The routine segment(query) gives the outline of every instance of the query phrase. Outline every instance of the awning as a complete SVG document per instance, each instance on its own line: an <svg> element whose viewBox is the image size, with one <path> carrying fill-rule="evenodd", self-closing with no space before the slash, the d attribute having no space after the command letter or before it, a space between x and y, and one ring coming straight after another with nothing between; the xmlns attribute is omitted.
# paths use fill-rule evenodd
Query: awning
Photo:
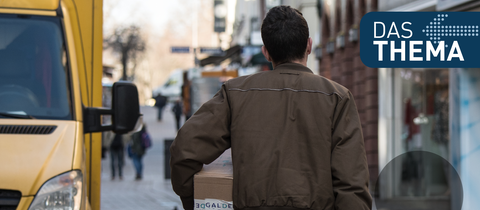
<svg viewBox="0 0 480 210"><path fill-rule="evenodd" d="M234 58L231 60L236 61L237 56L239 58L242 51L242 47L238 45L236 45L226 50L224 55L222 56L210 56L204 59L200 60L200 66L204 66L212 64L218 65L225 60L230 58Z"/></svg>

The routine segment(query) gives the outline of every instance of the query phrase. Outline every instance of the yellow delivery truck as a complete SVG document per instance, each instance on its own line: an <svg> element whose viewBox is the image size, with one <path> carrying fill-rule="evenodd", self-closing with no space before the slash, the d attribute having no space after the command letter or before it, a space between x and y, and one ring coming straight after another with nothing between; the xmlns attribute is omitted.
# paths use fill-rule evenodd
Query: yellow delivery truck
<svg viewBox="0 0 480 210"><path fill-rule="evenodd" d="M112 108L100 108L102 104L102 0L0 0L0 209L35 210L60 209L100 209L101 135L102 131L112 130L117 133L126 133L135 129L140 116L137 87L130 82L118 82L112 86ZM112 123L108 125L103 124L101 120L103 115L111 115Z"/></svg>

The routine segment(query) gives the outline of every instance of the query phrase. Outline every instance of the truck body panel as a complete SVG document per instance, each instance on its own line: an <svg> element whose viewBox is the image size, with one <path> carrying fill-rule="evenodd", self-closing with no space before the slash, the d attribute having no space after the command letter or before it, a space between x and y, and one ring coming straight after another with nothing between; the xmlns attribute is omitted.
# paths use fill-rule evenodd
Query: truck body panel
<svg viewBox="0 0 480 210"><path fill-rule="evenodd" d="M0 174L0 189L17 190L23 194L17 209L28 209L42 185L59 174L73 170L80 170L83 174L83 193L81 209L100 209L101 140L101 133L84 133L83 124L84 107L102 107L102 81L103 0L22 0L16 1L0 0L0 15L5 14L31 15L40 17L47 16L58 16L61 20L61 27L65 42L65 53L68 58L68 83L71 111L71 119L64 120L44 119L20 119L0 118L0 125L53 125L57 127L53 133L40 135L28 134L6 134L0 133Z"/></svg>
<svg viewBox="0 0 480 210"><path fill-rule="evenodd" d="M42 10L38 10L20 9L12 9L0 8L0 14L21 14L32 15L51 16L56 16L56 12L54 11Z"/></svg>
<svg viewBox="0 0 480 210"><path fill-rule="evenodd" d="M20 201L17 207L17 209L21 210L25 209L29 209L28 208L33 200L34 198L34 196L23 196Z"/></svg>
<svg viewBox="0 0 480 210"><path fill-rule="evenodd" d="M31 9L36 10L53 10L57 9L59 4L59 0L44 0L40 1L24 0L13 0L15 1L9 0L0 0L0 5L2 5L2 7L9 8Z"/></svg>
<svg viewBox="0 0 480 210"><path fill-rule="evenodd" d="M0 189L15 189L21 191L23 196L35 195L44 182L57 175L72 169L72 158L74 155L75 134L77 125L74 121L34 120L24 120L10 119L7 124L16 125L37 125L56 126L55 130L50 134L32 134L28 135L16 134L6 134L2 135L2 141L0 141L0 155L10 157L9 161L3 161L0 165L0 181ZM0 122L4 124L6 120L2 119Z"/></svg>
<svg viewBox="0 0 480 210"><path fill-rule="evenodd" d="M95 107L102 107L102 87L101 82L103 73L102 68L103 34L103 0L62 0L63 11L68 13L69 21L64 20L67 29L69 24L74 25L77 27L70 26L72 32L75 49L75 58L77 65L77 73L73 73L74 80L78 80L80 84L81 102L84 106ZM101 153L101 133L89 133L84 136L86 150L87 184L89 187L87 193L90 199L90 203L93 209L100 209L100 197ZM83 117L81 115L76 116L78 121L83 122Z"/></svg>

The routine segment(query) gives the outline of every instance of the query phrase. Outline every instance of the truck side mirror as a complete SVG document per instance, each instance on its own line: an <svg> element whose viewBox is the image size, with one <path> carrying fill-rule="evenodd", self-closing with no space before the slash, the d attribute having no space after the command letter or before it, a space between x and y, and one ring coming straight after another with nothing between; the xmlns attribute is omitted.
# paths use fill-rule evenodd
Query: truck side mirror
<svg viewBox="0 0 480 210"><path fill-rule="evenodd" d="M109 109L101 107L88 107L84 109L84 131L85 133L106 131L111 130L116 133L121 134L127 133L133 130L137 130L140 125L142 125L141 119L141 115L139 105L138 92L135 84L125 81L118 81L113 84L112 91L112 109ZM102 125L101 118L102 115L112 115L112 125Z"/></svg>
<svg viewBox="0 0 480 210"><path fill-rule="evenodd" d="M112 95L112 121L113 131L120 134L127 133L135 129L138 121L141 116L139 105L139 101L137 87L133 83L124 81L119 81L113 84Z"/></svg>

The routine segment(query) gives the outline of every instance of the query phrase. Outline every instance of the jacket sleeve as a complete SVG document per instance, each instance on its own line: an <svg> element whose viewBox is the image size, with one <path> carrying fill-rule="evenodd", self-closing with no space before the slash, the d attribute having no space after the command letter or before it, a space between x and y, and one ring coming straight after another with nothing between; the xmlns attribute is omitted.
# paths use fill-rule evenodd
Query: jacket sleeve
<svg viewBox="0 0 480 210"><path fill-rule="evenodd" d="M335 210L366 210L372 208L372 199L368 187L369 175L361 124L356 106L352 94L348 91L348 95L344 96L337 104L333 120L332 137L331 171L332 171L333 187L335 198Z"/></svg>
<svg viewBox="0 0 480 210"><path fill-rule="evenodd" d="M223 85L220 91L210 100L203 105L182 127L179 131L170 149L171 155L170 163L171 171L171 180L173 189L181 198L185 210L193 210L194 205L193 192L193 176L202 169L203 164L208 164L212 162L222 154L226 149L230 148L230 109L227 97L225 85Z"/></svg>

